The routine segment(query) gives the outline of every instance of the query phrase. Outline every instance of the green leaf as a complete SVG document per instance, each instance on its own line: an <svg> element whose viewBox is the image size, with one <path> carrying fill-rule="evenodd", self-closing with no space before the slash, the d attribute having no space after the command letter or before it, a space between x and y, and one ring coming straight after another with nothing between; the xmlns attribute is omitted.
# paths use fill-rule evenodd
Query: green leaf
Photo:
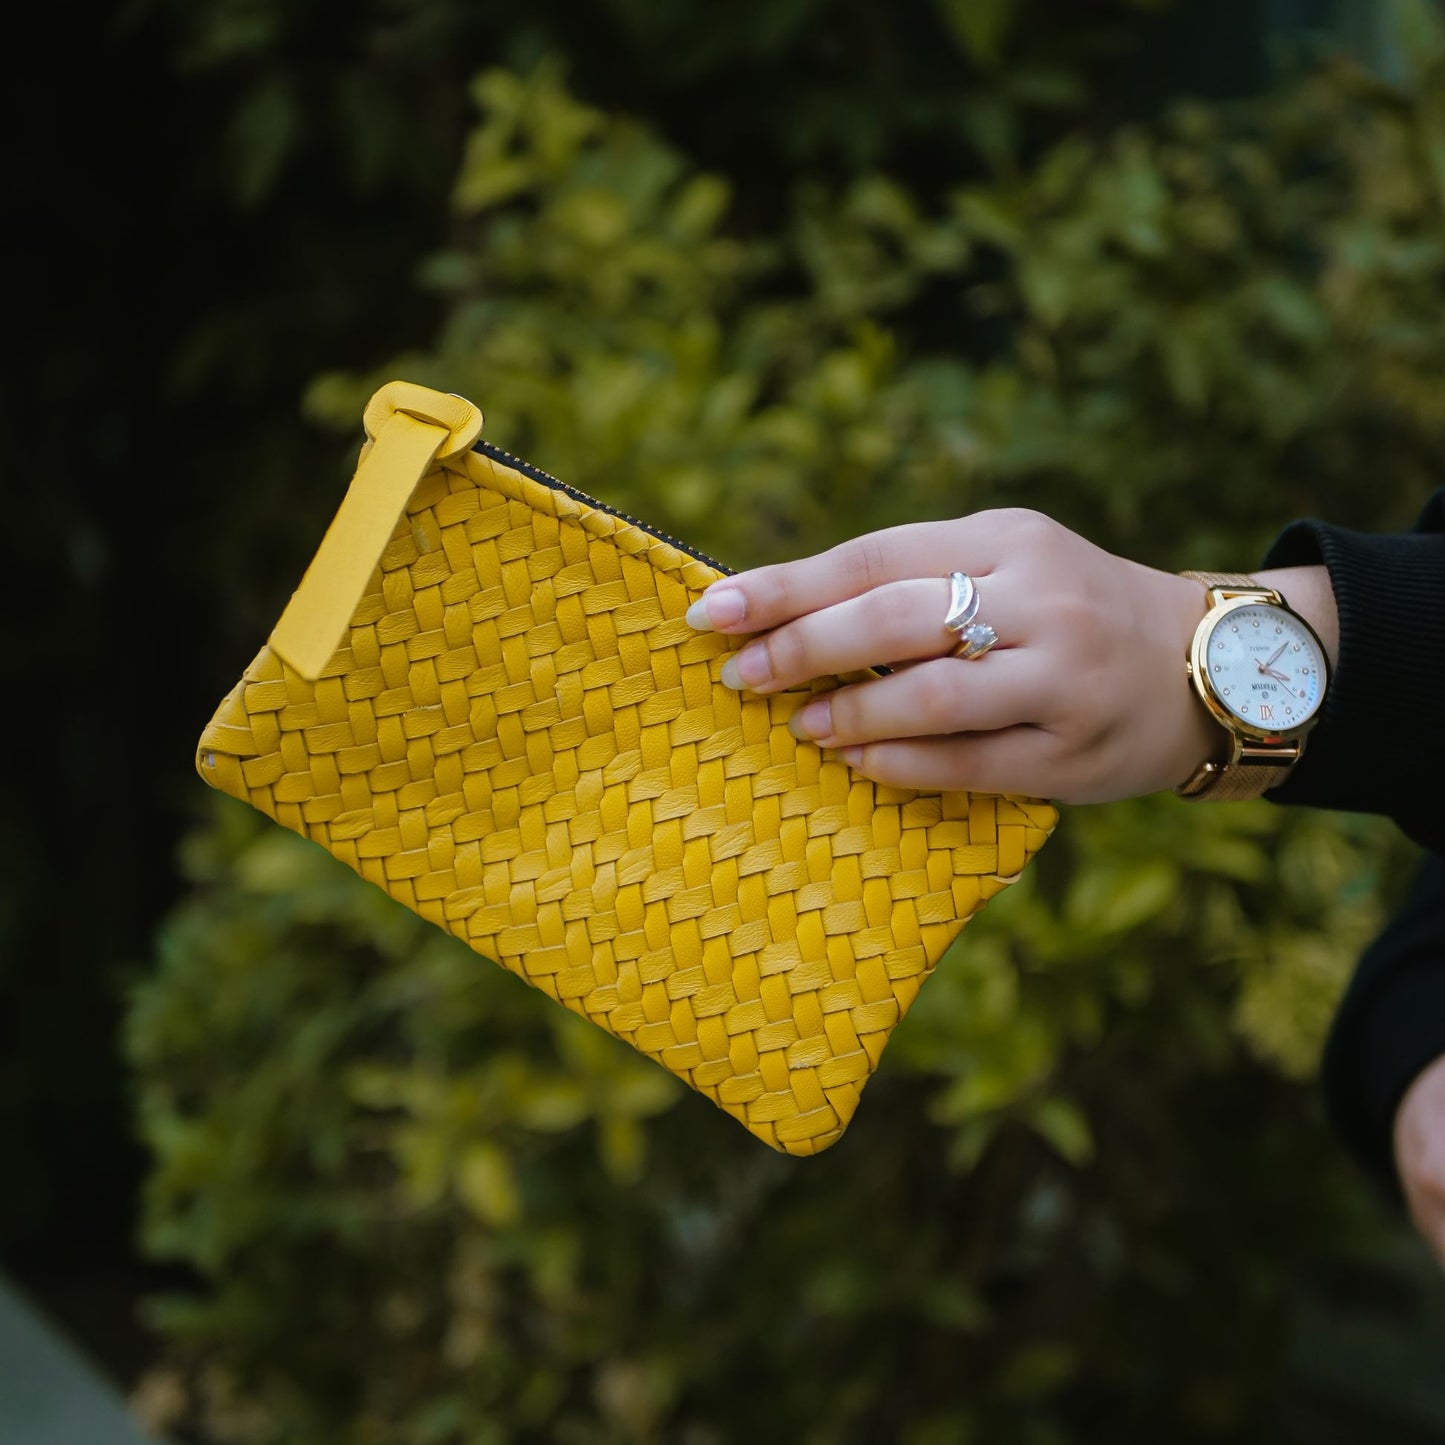
<svg viewBox="0 0 1445 1445"><path fill-rule="evenodd" d="M556 1132L572 1128L591 1114L591 1105L578 1080L532 1080L524 1085L515 1104L514 1118L524 1127L544 1132Z"/></svg>
<svg viewBox="0 0 1445 1445"><path fill-rule="evenodd" d="M1017 1353L1010 1362L1000 1383L1002 1393L1013 1400L1032 1401L1055 1393L1067 1385L1075 1376L1078 1365L1077 1351L1072 1344L1064 1341L1040 1341L1028 1345Z"/></svg>
<svg viewBox="0 0 1445 1445"><path fill-rule="evenodd" d="M510 1159L500 1147L488 1142L477 1142L466 1147L456 1167L455 1186L462 1203L483 1223L496 1228L506 1228L516 1224L520 1216L520 1199Z"/></svg>
<svg viewBox="0 0 1445 1445"><path fill-rule="evenodd" d="M614 1114L602 1118L599 1128L599 1145L602 1162L608 1175L616 1183L622 1185L635 1183L641 1176L646 1162L646 1136L632 1116Z"/></svg>
<svg viewBox="0 0 1445 1445"><path fill-rule="evenodd" d="M1050 1095L1041 1099L1028 1110L1029 1124L1069 1163L1081 1168L1092 1159L1095 1151L1094 1137L1086 1115L1075 1102L1059 1095Z"/></svg>
<svg viewBox="0 0 1445 1445"><path fill-rule="evenodd" d="M985 67L992 67L1000 61L1005 43L1017 17L1018 7L1017 0L935 0L935 5L942 18L971 59Z"/></svg>
<svg viewBox="0 0 1445 1445"><path fill-rule="evenodd" d="M267 198L276 184L297 142L301 127L299 106L288 80L282 76L273 76L254 88L234 114L229 135L232 180L237 200L245 207L254 207Z"/></svg>
<svg viewBox="0 0 1445 1445"><path fill-rule="evenodd" d="M1180 879L1178 865L1163 859L1152 862L1141 861L1128 864L1100 864L1081 872L1070 889L1068 915L1076 926L1091 933L1105 935L1127 931L1158 915L1171 905L1177 895Z"/></svg>

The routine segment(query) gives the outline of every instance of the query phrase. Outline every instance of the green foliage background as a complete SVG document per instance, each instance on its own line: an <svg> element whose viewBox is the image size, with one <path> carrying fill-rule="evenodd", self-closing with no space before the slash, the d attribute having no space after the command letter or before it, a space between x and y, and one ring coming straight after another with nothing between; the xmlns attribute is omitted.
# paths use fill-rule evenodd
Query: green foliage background
<svg viewBox="0 0 1445 1445"><path fill-rule="evenodd" d="M139 1396L149 1418L219 1443L810 1442L1426 1441L1445 1434L1443 1291L1326 1135L1309 1082L1335 997L1392 900L1409 854L1384 824L1251 807L1196 809L1162 798L1068 813L1038 864L968 929L899 1031L845 1141L815 1162L776 1158L655 1068L397 908L312 847L230 803L211 806L183 847L188 892L130 987L125 1041L146 1148L143 1248L191 1274L152 1309L168 1343ZM365 396L393 374L475 397L502 446L739 566L794 555L879 526L1000 505L1037 506L1121 553L1165 567L1249 565L1290 516L1399 527L1439 479L1445 433L1445 33L1431 4L1403 4L1391 75L1316 54L1260 95L1160 104L1150 47L1181 43L1146 3L756 0L730 7L542 3L523 18L456 3L381 3L347 15L344 47L318 62L332 8L217 0L145 11L209 93L226 147L214 201L289 251L261 262L296 282L309 435L266 388L279 325L234 297L188 326L171 363L179 394L249 398L255 421L225 459L193 583L221 595L215 697L254 649L335 502ZM380 268L325 229L310 187L340 186Z"/></svg>

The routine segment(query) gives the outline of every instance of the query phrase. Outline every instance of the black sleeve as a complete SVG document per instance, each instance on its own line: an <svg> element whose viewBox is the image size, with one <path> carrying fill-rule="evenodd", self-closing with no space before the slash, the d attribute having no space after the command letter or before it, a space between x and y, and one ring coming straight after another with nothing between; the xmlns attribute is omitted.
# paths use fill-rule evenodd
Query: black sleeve
<svg viewBox="0 0 1445 1445"><path fill-rule="evenodd" d="M1326 565L1340 613L1340 652L1322 717L1289 780L1270 794L1273 801L1391 816L1420 845L1445 853L1445 491L1433 496L1412 533L1389 536L1362 534L1315 521L1296 522L1276 540L1264 566Z"/></svg>
<svg viewBox="0 0 1445 1445"><path fill-rule="evenodd" d="M1265 566L1325 564L1329 572L1340 618L1340 654L1323 715L1289 781L1269 795L1277 802L1385 814L1429 851L1405 906L1364 955L1334 1021L1323 1062L1323 1084L1331 1118L1350 1147L1372 1171L1394 1182L1393 1121L1400 1100L1417 1074L1445 1052L1445 837L1445 495L1444 488L1430 500L1413 533L1375 537L1308 520L1294 524L1274 543Z"/></svg>

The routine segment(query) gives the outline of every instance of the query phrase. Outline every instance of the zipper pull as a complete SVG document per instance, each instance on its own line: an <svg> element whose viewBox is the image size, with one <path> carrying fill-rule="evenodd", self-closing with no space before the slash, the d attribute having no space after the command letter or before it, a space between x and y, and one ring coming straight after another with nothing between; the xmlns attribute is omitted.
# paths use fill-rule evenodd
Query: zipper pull
<svg viewBox="0 0 1445 1445"><path fill-rule="evenodd" d="M363 418L368 437L351 484L306 573L269 638L270 649L306 681L317 682L348 635L350 623L383 552L413 492L433 463L468 450L479 436L484 419L478 408L464 399L404 382L392 382L380 389L369 402Z"/></svg>

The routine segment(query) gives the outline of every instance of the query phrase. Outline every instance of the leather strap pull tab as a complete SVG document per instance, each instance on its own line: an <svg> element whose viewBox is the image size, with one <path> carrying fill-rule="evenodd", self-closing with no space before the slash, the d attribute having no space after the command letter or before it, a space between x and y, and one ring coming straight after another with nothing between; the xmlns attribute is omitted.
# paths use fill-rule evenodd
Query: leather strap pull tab
<svg viewBox="0 0 1445 1445"><path fill-rule="evenodd" d="M369 440L348 490L311 563L271 635L268 646L288 666L309 682L318 680L346 638L351 621L384 550L415 489L433 462L468 450L482 431L481 411L464 399L403 382L392 382L377 392L367 406L364 420Z"/></svg>
<svg viewBox="0 0 1445 1445"><path fill-rule="evenodd" d="M369 401L363 416L363 423L368 439L377 440L392 418L400 413L432 426L444 428L448 435L435 456L439 461L471 449L480 435L483 425L483 415L473 403L455 394L443 393L413 383L393 381L380 388Z"/></svg>

